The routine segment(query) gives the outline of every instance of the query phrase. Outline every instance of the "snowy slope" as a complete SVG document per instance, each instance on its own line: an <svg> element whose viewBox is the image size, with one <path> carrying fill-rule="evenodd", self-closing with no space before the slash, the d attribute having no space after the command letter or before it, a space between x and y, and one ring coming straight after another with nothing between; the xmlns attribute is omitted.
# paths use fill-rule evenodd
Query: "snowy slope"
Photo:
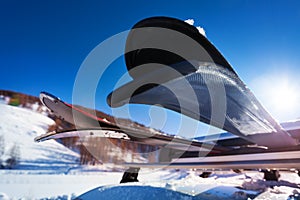
<svg viewBox="0 0 300 200"><path fill-rule="evenodd" d="M17 146L20 150L20 162L17 166L17 169L22 170L35 170L33 169L42 170L50 170L62 168L68 168L72 165L75 165L79 157L79 155L60 144L54 141L49 141L42 143L35 143L34 140L35 137L46 132L49 125L54 124L54 121L44 115L25 108L15 107L3 104L0 103L0 136L4 137L5 155L1 157L3 161L9 156L10 150L13 146Z"/></svg>
<svg viewBox="0 0 300 200"><path fill-rule="evenodd" d="M282 179L278 182L268 182L262 180L262 174L254 171L250 171L240 174L236 174L230 171L224 172L215 172L208 178L200 178L198 173L187 171L164 170L154 171L141 170L141 173L138 178L141 182L137 183L118 184L122 176L122 172L97 172L90 174L83 173L64 175L54 174L50 175L44 174L33 174L7 175L1 176L0 183L0 193L5 194L12 198L18 199L22 198L27 199L39 199L43 198L56 199L68 199L71 197L79 197L83 200L106 199L148 199L153 196L153 199L207 199L211 200L220 199L257 199L261 200L266 199L291 199L290 195L298 196L300 192L299 186L300 180L297 175L289 172L282 172Z"/></svg>
<svg viewBox="0 0 300 200"><path fill-rule="evenodd" d="M83 199L150 199L254 199L293 199L292 197L300 199L300 188L299 190L300 179L296 173L286 172L281 172L281 180L278 182L268 182L263 180L263 174L256 171L246 171L240 174L233 173L232 171L216 171L210 177L205 179L198 176L202 171L197 172L193 171L185 170L178 171L174 170L153 170L141 169L138 179L139 183L118 184L122 177L123 172L106 172L99 170L95 167L81 167L77 165L79 155L60 144L54 141L48 141L40 143L36 143L32 140L37 136L46 132L48 126L54 123L51 119L42 114L24 108L14 107L0 103L0 136L4 137L5 149L5 154L2 158L9 157L9 151L12 146L19 146L20 150L20 162L15 170L0 170L0 200L7 199L68 199L79 196Z"/></svg>
<svg viewBox="0 0 300 200"><path fill-rule="evenodd" d="M256 171L249 171L239 174L234 173L230 171L219 171L215 172L208 178L202 178L198 176L200 172L189 171L185 172L181 171L162 171L150 172L142 172L139 179L142 182L136 183L130 183L118 185L98 187L79 196L79 199L85 200L104 199L114 199L118 200L123 199L185 199L217 200L248 199L266 200L264 199L299 199L300 191L299 187L300 179L295 173L287 172L282 172L282 179L278 182L262 180L263 174ZM124 194L121 196L118 194Z"/></svg>

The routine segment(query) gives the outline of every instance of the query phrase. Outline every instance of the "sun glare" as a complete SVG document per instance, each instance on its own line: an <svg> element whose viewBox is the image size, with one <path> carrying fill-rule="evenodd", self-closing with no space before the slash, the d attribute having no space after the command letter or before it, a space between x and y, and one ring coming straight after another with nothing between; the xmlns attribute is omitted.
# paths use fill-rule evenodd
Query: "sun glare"
<svg viewBox="0 0 300 200"><path fill-rule="evenodd" d="M274 109L283 112L288 112L292 110L292 109L298 105L296 105L297 101L297 91L291 86L293 85L285 84L283 85L278 85L277 87L275 86L270 90L271 94L270 93L271 98L270 101L274 107Z"/></svg>
<svg viewBox="0 0 300 200"><path fill-rule="evenodd" d="M286 75L274 74L268 74L260 77L255 80L252 84L253 91L256 96L275 119L281 122L295 119L300 117L300 95L299 90L300 92L300 87L299 83L296 78L293 77L293 75L289 75L285 74Z"/></svg>

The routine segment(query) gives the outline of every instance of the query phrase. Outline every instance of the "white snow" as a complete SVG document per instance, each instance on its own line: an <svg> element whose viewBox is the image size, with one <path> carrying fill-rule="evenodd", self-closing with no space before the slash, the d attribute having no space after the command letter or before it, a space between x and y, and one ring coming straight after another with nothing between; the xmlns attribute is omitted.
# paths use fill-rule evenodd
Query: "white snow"
<svg viewBox="0 0 300 200"><path fill-rule="evenodd" d="M118 184L122 176L122 172L91 172L93 173L77 172L69 175L49 174L8 174L1 175L0 184L0 194L5 194L9 197L17 198L34 199L55 197L60 196L74 197L85 193L97 187L106 187L99 190L99 188L89 193L96 199L103 198L104 189L106 194L114 195L114 199L139 199L146 196L150 196L160 188L160 192L156 194L156 199L167 196L164 193L169 193L174 196L173 190L179 193L177 197L188 199L195 197L195 199L245 199L253 197L256 199L287 199L290 195L299 193L300 191L297 184L293 184L286 180L278 182L268 182L261 180L262 174L254 171L246 172L242 174L236 174L230 171L217 172L213 173L210 177L205 179L198 176L200 172L167 170L158 171L142 170L138 178L141 182L137 183ZM299 178L292 173L288 172L282 172L284 178L299 184ZM117 193L123 192L128 192L127 186L131 186L135 187L136 193L134 190L121 198ZM142 194L136 195L142 190ZM272 184L273 188L269 187Z"/></svg>
<svg viewBox="0 0 300 200"><path fill-rule="evenodd" d="M281 178L279 182L263 181L263 174L256 171L246 171L240 174L233 173L232 171L216 171L208 178L202 178L198 176L202 171L184 170L159 170L141 169L138 178L140 182L136 183L119 184L123 174L123 171L111 172L111 167L105 166L79 166L77 162L79 155L60 144L54 141L48 141L36 144L33 140L36 136L45 133L48 126L55 123L45 115L40 114L28 109L10 106L0 103L0 135L4 137L5 143L5 151L9 150L14 145L18 145L21 151L20 162L16 169L10 170L0 170L0 200L13 199L39 199L43 198L62 199L70 199L80 195L84 199L133 199L148 198L152 197L156 199L162 198L173 199L253 199L288 199L292 194L295 198L299 195L300 191L299 187L300 179L296 173L288 172L281 172ZM122 198L119 197L122 192Z"/></svg>
<svg viewBox="0 0 300 200"><path fill-rule="evenodd" d="M195 26L198 30L200 34L201 34L206 37L206 33L203 27L199 26ZM189 19L185 20L185 22L189 24L194 26L194 19Z"/></svg>
<svg viewBox="0 0 300 200"><path fill-rule="evenodd" d="M49 125L54 124L54 121L46 116L28 109L6 105L4 104L0 104L0 134L4 139L5 148L5 152L4 158L8 157L9 151L14 145L18 146L20 149L20 162L17 168L20 169L25 169L31 170L36 168L43 169L47 169L53 167L58 167L63 166L67 164L76 164L76 159L78 161L79 155L60 144L54 141L48 141L43 143L35 143L34 138L40 134L44 134L47 130Z"/></svg>
<svg viewBox="0 0 300 200"><path fill-rule="evenodd" d="M101 186L81 196L80 199L141 199L147 198L164 199L208 199L212 200L219 199L283 199L289 199L289 195L297 195L300 191L297 185L284 180L278 182L266 181L261 180L262 178L262 174L255 171L248 171L241 174L236 174L230 171L221 171L215 172L208 178L202 178L198 176L200 172L190 171L169 171L152 171L145 172L142 171L139 177L140 183L130 183L107 186ZM298 175L288 172L282 172L285 179L293 179ZM299 183L299 178L297 177L295 181ZM120 193L125 194L121 198ZM269 187L273 185L273 189ZM250 185L251 189L248 188Z"/></svg>

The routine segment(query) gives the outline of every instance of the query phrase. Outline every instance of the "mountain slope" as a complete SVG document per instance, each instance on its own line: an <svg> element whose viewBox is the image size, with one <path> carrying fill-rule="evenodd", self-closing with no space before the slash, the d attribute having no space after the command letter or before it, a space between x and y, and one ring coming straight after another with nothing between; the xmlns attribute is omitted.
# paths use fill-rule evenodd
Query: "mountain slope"
<svg viewBox="0 0 300 200"><path fill-rule="evenodd" d="M18 155L19 159L19 163L16 167L19 169L38 169L42 170L63 168L67 168L71 165L75 165L79 159L79 155L62 145L54 141L48 141L41 144L34 142L34 137L39 135L45 133L50 125L54 124L53 120L44 115L25 108L16 107L4 104L0 104L0 135L3 139L4 147L4 155L2 155L2 160L6 160L9 156L11 150L14 146L18 148L20 155Z"/></svg>

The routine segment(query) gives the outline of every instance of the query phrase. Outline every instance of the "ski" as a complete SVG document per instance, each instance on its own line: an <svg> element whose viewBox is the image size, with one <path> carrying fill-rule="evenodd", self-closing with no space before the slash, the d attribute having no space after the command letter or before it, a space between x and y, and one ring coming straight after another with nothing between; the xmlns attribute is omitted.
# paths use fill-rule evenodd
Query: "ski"
<svg viewBox="0 0 300 200"><path fill-rule="evenodd" d="M130 32L126 44L126 53L125 57L127 68L133 80L121 86L110 93L107 98L107 101L111 107L119 107L125 104L135 104L158 105L203 122L217 127L227 131L249 142L262 146L273 148L298 145L298 141L282 128L265 109L239 77L232 67L212 43L205 37L199 33L195 27L177 19L165 17L153 17L138 22ZM173 44L174 52L167 51L170 46L169 44ZM148 48L146 44L150 45L155 46L152 48ZM154 48L157 44L158 48Z"/></svg>

